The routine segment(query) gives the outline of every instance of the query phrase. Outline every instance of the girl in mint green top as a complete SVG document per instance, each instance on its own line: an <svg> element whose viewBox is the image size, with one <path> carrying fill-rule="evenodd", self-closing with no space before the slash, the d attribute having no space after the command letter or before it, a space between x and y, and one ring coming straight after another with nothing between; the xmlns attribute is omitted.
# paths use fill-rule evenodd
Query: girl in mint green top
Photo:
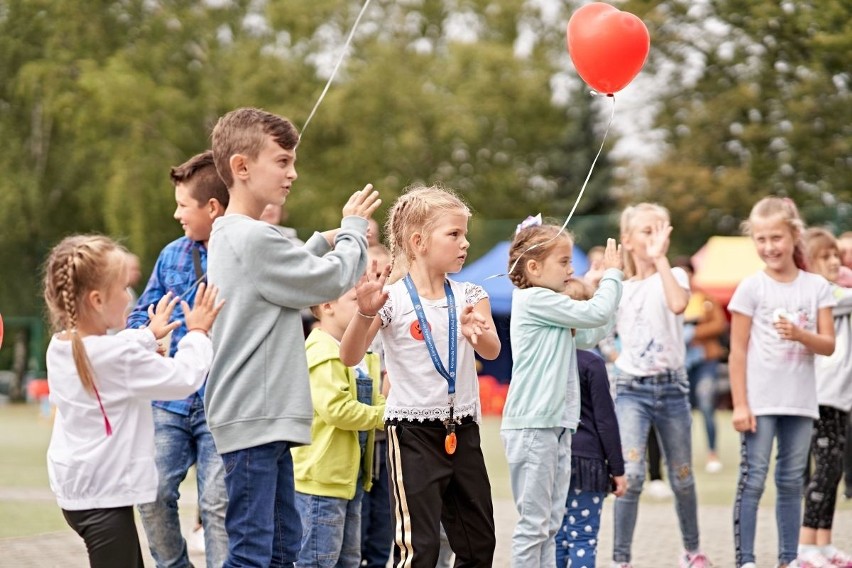
<svg viewBox="0 0 852 568"><path fill-rule="evenodd" d="M608 240L605 255L605 271L594 297L587 301L575 301L563 293L573 274L571 263L573 244L571 236L555 225L535 225L519 228L510 250L510 277L517 288L513 294L510 333L513 358L512 378L504 408L501 434L508 459L512 489L520 518L513 534L512 547L512 565L528 567L551 566L555 563L554 537L564 514L564 498L570 478L570 451L571 435L578 423L580 406L579 383L576 359L576 347L593 347L611 328L621 294L621 254L613 239Z"/></svg>

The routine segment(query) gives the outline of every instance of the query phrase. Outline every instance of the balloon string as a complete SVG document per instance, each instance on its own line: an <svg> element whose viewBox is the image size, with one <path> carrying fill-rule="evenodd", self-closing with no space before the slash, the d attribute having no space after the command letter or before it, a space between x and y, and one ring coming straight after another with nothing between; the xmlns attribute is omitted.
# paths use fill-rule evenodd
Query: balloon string
<svg viewBox="0 0 852 568"><path fill-rule="evenodd" d="M574 213L583 195L591 176L597 161L602 152L615 115L615 97L612 95L607 95L612 101L612 106L611 113L601 144L593 161L579 193L569 214L556 235L546 241L532 245L521 253L511 266L508 273L492 275L486 278L485 280L509 275L513 273L518 263L525 254L538 247L544 246L557 238L564 232ZM592 94L599 97L598 93L593 91Z"/></svg>
<svg viewBox="0 0 852 568"><path fill-rule="evenodd" d="M365 0L365 1L357 17L342 48L338 59L332 73L308 117L301 129L299 140L300 141L308 125L312 119L330 87L346 54L362 17L372 0Z"/></svg>

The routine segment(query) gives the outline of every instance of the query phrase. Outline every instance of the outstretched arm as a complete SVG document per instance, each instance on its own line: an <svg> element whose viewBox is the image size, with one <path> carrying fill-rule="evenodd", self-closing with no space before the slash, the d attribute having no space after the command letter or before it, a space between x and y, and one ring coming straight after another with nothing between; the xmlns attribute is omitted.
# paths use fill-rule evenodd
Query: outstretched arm
<svg viewBox="0 0 852 568"><path fill-rule="evenodd" d="M380 274L375 259L371 265L355 286L358 304L358 311L350 322L341 339L340 350L340 360L347 366L353 366L358 364L364 356L378 331L381 321L377 315L379 310L387 300L389 294L383 289L391 266L387 266Z"/></svg>

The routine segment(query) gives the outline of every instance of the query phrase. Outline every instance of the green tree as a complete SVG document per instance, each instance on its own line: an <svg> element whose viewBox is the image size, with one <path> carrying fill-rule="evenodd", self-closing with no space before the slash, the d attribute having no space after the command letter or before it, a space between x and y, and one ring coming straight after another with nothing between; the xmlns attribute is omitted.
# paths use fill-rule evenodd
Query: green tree
<svg viewBox="0 0 852 568"><path fill-rule="evenodd" d="M768 193L793 197L810 223L830 223L839 228L849 228L848 216L852 195L848 181L852 164L852 111L848 55L852 49L852 25L847 1L827 0L822 3L719 1L703 3L659 2L628 2L625 9L646 10L646 21L651 22L653 67L667 82L656 124L665 134L666 151L648 171L648 189L637 197L656 200L670 207L677 222L690 230L682 234L681 246L694 250L708 235L737 233L739 224L756 200Z"/></svg>

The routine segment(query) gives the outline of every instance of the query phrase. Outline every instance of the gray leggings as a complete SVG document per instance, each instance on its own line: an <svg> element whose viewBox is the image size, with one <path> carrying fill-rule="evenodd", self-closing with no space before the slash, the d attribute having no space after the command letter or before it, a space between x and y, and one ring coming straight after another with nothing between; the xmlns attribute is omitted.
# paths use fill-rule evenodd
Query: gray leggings
<svg viewBox="0 0 852 568"><path fill-rule="evenodd" d="M62 509L64 516L70 527L82 537L86 545L90 566L94 568L143 568L142 553L134 518L134 511L132 506L118 508L79 510L71 511Z"/></svg>

